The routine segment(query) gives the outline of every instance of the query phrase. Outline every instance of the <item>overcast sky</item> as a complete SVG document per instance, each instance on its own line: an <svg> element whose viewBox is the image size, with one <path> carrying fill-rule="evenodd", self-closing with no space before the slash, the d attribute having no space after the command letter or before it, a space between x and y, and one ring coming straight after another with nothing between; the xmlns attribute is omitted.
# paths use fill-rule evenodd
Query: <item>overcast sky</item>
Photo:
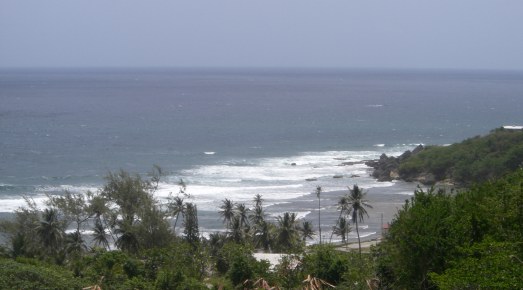
<svg viewBox="0 0 523 290"><path fill-rule="evenodd" d="M270 0L189 0L185 1L125 0L0 0L0 68L15 67L329 67L352 68L434 68L523 70L523 0Z"/></svg>

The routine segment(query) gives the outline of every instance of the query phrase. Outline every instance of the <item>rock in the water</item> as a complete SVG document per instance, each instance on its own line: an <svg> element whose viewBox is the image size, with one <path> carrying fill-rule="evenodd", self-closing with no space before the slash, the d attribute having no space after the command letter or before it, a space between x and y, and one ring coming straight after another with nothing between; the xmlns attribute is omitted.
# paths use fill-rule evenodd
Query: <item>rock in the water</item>
<svg viewBox="0 0 523 290"><path fill-rule="evenodd" d="M378 160L372 160L365 162L366 165L374 169L372 176L379 181L390 181L400 179L404 179L409 181L409 179L416 180L419 178L417 177L404 177L399 174L399 167L401 162L418 153L422 151L424 148L421 144L412 151L408 150L406 151L398 157L388 156L386 154L382 154ZM430 176L423 177L424 182L430 182Z"/></svg>

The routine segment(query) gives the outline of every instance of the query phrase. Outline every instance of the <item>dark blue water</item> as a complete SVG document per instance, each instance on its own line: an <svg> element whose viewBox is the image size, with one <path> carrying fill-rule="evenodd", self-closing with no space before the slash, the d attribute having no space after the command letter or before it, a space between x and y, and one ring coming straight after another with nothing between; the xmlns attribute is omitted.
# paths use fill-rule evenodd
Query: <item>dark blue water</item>
<svg viewBox="0 0 523 290"><path fill-rule="evenodd" d="M417 144L445 144L459 141L504 125L523 123L523 73L498 72L287 70L21 70L0 72L0 198L17 198L22 194L40 194L70 188L95 188L103 183L103 177L108 171L121 169L144 174L156 163L170 173L166 186L175 184L180 176L194 184L195 193L214 192L221 198L227 191L239 198L258 190L244 190L258 186L263 193L286 193L298 195L310 190L301 176L324 178L340 171L325 160L342 159L360 160L377 156L382 152L400 152ZM312 166L291 173L286 167L294 159ZM352 168L353 172L365 173L362 168ZM324 168L320 173L311 168Z"/></svg>

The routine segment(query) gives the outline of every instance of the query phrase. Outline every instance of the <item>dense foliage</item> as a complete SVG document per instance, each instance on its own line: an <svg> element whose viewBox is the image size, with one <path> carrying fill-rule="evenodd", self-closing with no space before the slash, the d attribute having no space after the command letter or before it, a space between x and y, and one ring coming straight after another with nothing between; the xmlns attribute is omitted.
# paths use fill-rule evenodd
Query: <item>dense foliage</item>
<svg viewBox="0 0 523 290"><path fill-rule="evenodd" d="M66 290L71 289L80 289L83 287L87 286L85 280L74 276L72 272L64 268L41 263L35 260L27 259L20 259L17 261L10 259L0 258L0 289L39 289L43 290L50 289L57 290L62 289Z"/></svg>
<svg viewBox="0 0 523 290"><path fill-rule="evenodd" d="M435 181L439 181L448 179L458 183L467 185L501 177L507 173L515 170L523 164L523 130L508 130L501 128L493 131L486 136L470 138L460 143L453 144L449 146L428 146L424 150L401 161L399 168L400 178L408 180L414 177L428 174L432 175Z"/></svg>
<svg viewBox="0 0 523 290"><path fill-rule="evenodd" d="M378 258L378 272L384 289L521 289L523 285L523 172L521 169L504 178L483 184L458 193L449 193L439 190L417 190L411 200L407 201L394 220L387 236L375 253Z"/></svg>

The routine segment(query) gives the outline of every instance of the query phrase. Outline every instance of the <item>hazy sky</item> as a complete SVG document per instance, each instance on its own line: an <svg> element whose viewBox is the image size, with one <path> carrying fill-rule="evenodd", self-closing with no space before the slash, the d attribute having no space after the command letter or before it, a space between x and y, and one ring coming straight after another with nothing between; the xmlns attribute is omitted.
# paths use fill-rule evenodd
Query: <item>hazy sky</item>
<svg viewBox="0 0 523 290"><path fill-rule="evenodd" d="M189 0L185 1L125 0L0 0L0 68L13 67L272 67L407 68L510 69L523 70L523 0L274 0Z"/></svg>

